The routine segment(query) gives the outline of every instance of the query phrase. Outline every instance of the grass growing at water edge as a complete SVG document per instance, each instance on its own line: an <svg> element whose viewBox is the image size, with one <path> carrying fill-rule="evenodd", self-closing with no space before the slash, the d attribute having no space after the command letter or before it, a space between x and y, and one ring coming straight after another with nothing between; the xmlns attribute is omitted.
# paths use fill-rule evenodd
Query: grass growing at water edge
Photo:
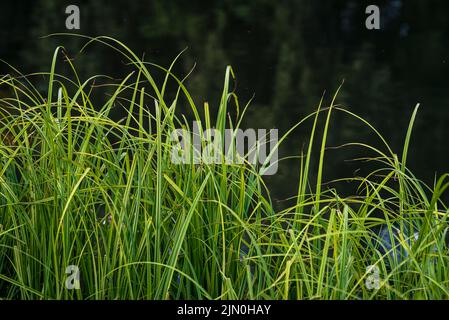
<svg viewBox="0 0 449 320"><path fill-rule="evenodd" d="M231 67L226 70L223 92L216 120L212 119L208 104L197 106L184 85L170 70L141 61L126 45L107 37L90 39L120 52L134 70L119 83L109 85L112 94L99 106L92 98L92 83L98 76L82 81L70 59L73 76L69 78L55 72L59 47L53 58L50 72L44 74L49 80L47 92L41 92L25 77L1 76L0 85L10 90L11 95L0 100L0 258L0 297L7 299L381 299L443 299L449 297L448 249L446 243L448 209L441 197L448 186L447 175L441 176L432 187L426 186L407 169L406 163L416 109L412 116L400 159L391 149L381 134L365 120L332 102L329 107L319 106L315 112L299 122L278 141L280 145L297 126L313 123L306 153L299 159L296 202L293 207L280 211L275 210L262 176L250 165L205 164L195 165L175 165L170 160L172 145L169 134L180 126L191 130L188 120L177 110L179 99L186 101L195 119L205 128L238 128L249 104L241 107L230 86L233 76ZM362 196L340 197L337 189L323 189L323 165L326 158L326 136L332 115L339 112L367 125L383 144L382 149L354 142L373 154L370 159L381 164L382 168L358 179ZM80 290L68 290L66 268L71 265L80 268ZM227 116L230 104L239 106L239 119L234 123ZM111 119L112 110L118 107L126 111L127 116L119 121ZM372 265L379 271L379 281L375 288L366 285L372 278ZM166 94L168 83L175 83L178 89L176 97L170 99ZM318 140L318 120L325 118L324 135ZM313 150L321 150L317 166L311 165ZM316 181L311 181L311 167L319 168ZM157 72L166 74L159 84L152 75Z"/></svg>

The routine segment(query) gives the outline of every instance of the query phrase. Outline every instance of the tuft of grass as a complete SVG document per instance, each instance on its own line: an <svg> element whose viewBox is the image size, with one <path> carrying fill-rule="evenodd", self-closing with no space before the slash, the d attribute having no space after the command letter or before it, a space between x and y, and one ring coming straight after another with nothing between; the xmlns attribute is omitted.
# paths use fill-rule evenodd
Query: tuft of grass
<svg viewBox="0 0 449 320"><path fill-rule="evenodd" d="M417 106L411 118L401 157L396 155L379 132L364 119L335 104L335 96L329 108L324 108L322 99L316 112L301 120L278 141L277 149L295 128L311 120L313 124L307 151L301 155L295 205L282 211L275 210L270 199L270 193L258 168L248 164L175 164L170 160L173 147L171 132L180 127L192 132L191 124L179 109L185 103L202 131L213 127L223 132L227 128L239 128L248 103L234 123L228 115L231 105L239 106L237 95L229 89L234 75L230 66L226 69L222 97L216 110L217 118L212 120L209 104L197 106L184 85L184 81L172 73L173 63L168 69L142 61L123 43L108 37L89 38L121 53L133 70L121 82L101 86L110 90L101 102L93 98L96 88L91 83L103 80L103 76L94 76L84 81L80 79L72 62L66 59L74 75L70 77L60 75L55 71L61 47L56 49L49 72L25 76L1 76L0 86L12 93L0 101L0 298L11 299L449 299L448 209L441 197L449 185L448 175L441 176L433 186L426 186L407 169L406 163ZM379 163L380 168L363 177L348 179L359 183L359 195L340 197L338 190L322 188L326 143L331 114L340 112L368 126L383 144L382 149L355 142L346 145L366 148L370 161ZM72 290L66 286L69 265L80 269L80 290ZM49 80L46 92L39 91L30 80L33 76L45 76ZM320 155L316 166L311 166L312 154L318 143ZM318 121L324 114L325 125L322 137L318 139ZM124 110L126 116L119 120L112 116L116 107ZM174 84L177 88L176 94L169 98L167 87ZM317 181L311 181L311 167L318 167Z"/></svg>

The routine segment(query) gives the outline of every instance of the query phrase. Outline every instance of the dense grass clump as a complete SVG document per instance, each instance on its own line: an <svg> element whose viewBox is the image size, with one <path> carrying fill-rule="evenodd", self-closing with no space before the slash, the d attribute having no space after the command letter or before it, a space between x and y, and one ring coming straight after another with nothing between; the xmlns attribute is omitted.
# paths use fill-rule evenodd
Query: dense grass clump
<svg viewBox="0 0 449 320"><path fill-rule="evenodd" d="M441 198L449 184L445 174L430 188L416 178L406 167L407 152L417 108L413 114L399 159L380 134L362 118L332 103L326 108L321 106L289 131L304 123L313 124L307 149L298 162L299 176L291 184L297 191L294 207L279 211L275 210L259 169L251 164L175 164L170 160L173 143L170 134L177 127L192 131L191 124L178 109L179 101L186 102L193 117L205 129L239 128L247 107L239 108L237 122L228 117L228 105L239 106L236 95L229 89L233 69L226 69L224 88L216 120L211 119L208 104L197 106L182 83L169 69L145 63L124 45L107 37L93 39L120 52L134 70L119 83L107 87L113 92L99 104L92 97L94 77L82 82L70 62L74 76L69 78L56 74L57 53L50 72L44 74L49 80L45 93L35 88L28 77L6 75L1 77L0 85L11 93L0 101L0 298L15 299L425 299L449 298L449 253L446 241L448 210ZM383 145L381 149L358 143L373 155L370 160L381 164L381 168L363 177L351 179L358 181L360 195L340 198L338 190L323 188L323 168L329 122L334 112L343 113L370 127ZM80 272L80 290L72 290L66 286L68 266L76 266ZM316 175L311 173L312 153L319 150ZM112 117L113 108L125 109L127 116L118 120ZM166 93L168 84L177 85L177 94L169 100ZM322 138L318 139L318 120L324 116L325 123ZM160 83L152 74L161 72L165 75ZM278 147L289 133L279 139Z"/></svg>

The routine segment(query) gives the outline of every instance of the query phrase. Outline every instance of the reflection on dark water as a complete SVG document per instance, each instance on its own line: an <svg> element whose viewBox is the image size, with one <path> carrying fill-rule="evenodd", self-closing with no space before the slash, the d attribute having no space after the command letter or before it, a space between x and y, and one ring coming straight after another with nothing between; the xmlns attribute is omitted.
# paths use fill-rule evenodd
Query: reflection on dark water
<svg viewBox="0 0 449 320"><path fill-rule="evenodd" d="M381 11L381 30L368 31L365 27L365 8L371 2L357 1L314 1L310 0L284 1L252 0L244 1L224 1L205 7L201 1L166 1L160 0L115 2L98 0L78 2L81 12L81 33L89 35L109 35L123 41L138 53L145 53L145 60L167 66L180 51L188 47L176 69L176 74L185 75L196 62L195 70L189 79L188 85L199 105L207 99L214 108L218 104L226 65L232 64L237 76L236 91L243 102L255 95L245 126L258 128L279 128L282 133L315 109L324 91L327 105L344 78L344 83L337 101L368 120L383 134L396 152L400 153L409 118L417 101L421 104L413 137L408 165L419 177L432 184L435 173L447 172L449 151L446 144L449 129L446 125L449 117L449 2L444 0L436 1L401 0L377 1ZM11 1L1 4L0 23L1 40L0 57L27 72L48 69L55 45L63 44L74 57L83 41L70 37L38 38L54 32L66 32L64 8L72 1L41 0L32 2ZM74 61L84 77L99 73L123 76L126 68L118 68L121 62L111 50L97 46ZM344 115L336 114L331 124L328 145L334 146L353 141L366 141L374 144L372 133L367 128ZM363 150L353 149L330 150L326 157L325 180L352 175L363 164L344 161L367 153ZM284 162L276 176L271 179L274 199L283 199L295 193L297 187L294 182L299 172L297 159ZM298 155L306 144L311 122L293 133L281 149L283 155Z"/></svg>

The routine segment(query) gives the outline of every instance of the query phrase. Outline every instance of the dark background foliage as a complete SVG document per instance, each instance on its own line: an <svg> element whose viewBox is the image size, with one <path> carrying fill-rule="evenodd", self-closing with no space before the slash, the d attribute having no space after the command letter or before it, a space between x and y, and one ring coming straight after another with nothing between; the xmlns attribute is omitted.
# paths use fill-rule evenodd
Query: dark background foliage
<svg viewBox="0 0 449 320"><path fill-rule="evenodd" d="M232 0L211 2L151 0L147 1L76 1L37 0L33 1L3 1L0 6L0 57L26 73L49 70L54 49L58 45L64 45L84 78L100 73L122 77L126 68L112 51L98 46L82 55L77 54L84 41L74 37L40 37L57 32L72 32L65 29L65 7L70 4L79 5L81 13L81 28L77 33L93 36L106 35L119 39L147 60L167 67L179 52L188 47L176 69L179 76L186 75L195 64L195 69L187 82L199 106L207 100L213 109L218 106L226 64L232 65L236 73L236 91L243 103L255 95L245 126L257 128L279 128L282 133L315 109L325 90L327 104L341 82L345 81L337 101L373 123L399 154L409 119L416 102L422 103L414 132L408 165L418 176L431 185L436 174L447 172L449 151L447 146L449 111L449 2L445 0L324 1L302 0L252 0L242 1ZM331 124L328 146L335 146L354 141L374 142L368 129L348 117L336 114ZM327 181L341 177L353 177L355 169L369 165L344 161L365 155L366 151L354 149L330 149L327 155L325 175ZM276 176L269 179L275 199L283 199L295 193L298 170L298 159L284 162ZM293 133L281 149L281 155L298 155L306 144L310 127L310 122ZM381 30L368 31L365 27L365 7L374 3L381 8ZM45 91L46 79L37 79L38 85ZM2 74L10 71L3 65L0 70ZM351 190L347 185L341 190Z"/></svg>

